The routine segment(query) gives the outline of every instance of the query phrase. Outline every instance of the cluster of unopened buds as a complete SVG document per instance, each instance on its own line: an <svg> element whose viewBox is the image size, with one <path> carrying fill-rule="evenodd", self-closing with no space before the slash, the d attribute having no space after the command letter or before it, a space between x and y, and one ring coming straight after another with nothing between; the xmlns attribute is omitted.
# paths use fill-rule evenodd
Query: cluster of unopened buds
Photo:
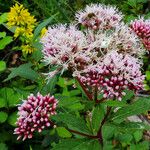
<svg viewBox="0 0 150 150"><path fill-rule="evenodd" d="M125 56L114 51L110 52L112 53L107 54L103 60L98 63L100 64L90 66L82 72L81 76L80 77L81 82L86 86L98 88L99 92L102 93L104 98L108 98L121 100L123 95L127 94L123 91L127 89L135 91L135 92L144 88L142 83L144 79L144 77L141 72L140 70L141 66L138 59L135 59L134 57L127 55Z"/></svg>
<svg viewBox="0 0 150 150"><path fill-rule="evenodd" d="M22 104L18 107L19 112L18 113L19 117L17 123L17 127L13 133L18 135L18 139L23 138L23 140L32 138L34 130L35 131L41 132L44 128L51 126L52 126L50 119L50 116L55 115L56 113L55 109L56 110L57 103L58 101L52 96L48 96L50 95L42 96L39 92L35 97L32 93L30 96L28 96L27 100L24 100Z"/></svg>
<svg viewBox="0 0 150 150"><path fill-rule="evenodd" d="M134 31L141 39L146 49L150 50L150 20L145 20L142 18L138 20L135 20L135 21L131 23L131 27Z"/></svg>

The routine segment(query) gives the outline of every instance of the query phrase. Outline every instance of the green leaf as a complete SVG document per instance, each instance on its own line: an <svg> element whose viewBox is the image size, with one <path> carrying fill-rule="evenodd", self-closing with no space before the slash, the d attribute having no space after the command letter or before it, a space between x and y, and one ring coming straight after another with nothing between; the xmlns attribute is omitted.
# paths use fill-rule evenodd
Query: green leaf
<svg viewBox="0 0 150 150"><path fill-rule="evenodd" d="M22 95L14 91L13 89L9 88L4 88L0 89L0 96L5 99L5 101L8 105L9 107L13 107L17 105L20 101L20 100L22 97Z"/></svg>
<svg viewBox="0 0 150 150"><path fill-rule="evenodd" d="M83 133L86 133L91 134L91 133L87 127L85 122L84 119L78 117L74 115L67 113L63 113L65 114L57 114L56 116L52 116L52 120L53 119L57 122L62 122L66 124L70 129L73 129L79 131Z"/></svg>
<svg viewBox="0 0 150 150"><path fill-rule="evenodd" d="M150 80L150 71L146 71L146 79L149 80Z"/></svg>
<svg viewBox="0 0 150 150"><path fill-rule="evenodd" d="M92 114L92 126L94 134L96 134L98 132L101 122L104 117L105 112L104 107L104 105L98 105L93 109Z"/></svg>
<svg viewBox="0 0 150 150"><path fill-rule="evenodd" d="M8 150L8 149L5 143L0 143L0 150Z"/></svg>
<svg viewBox="0 0 150 150"><path fill-rule="evenodd" d="M1 24L7 21L7 19L8 13L3 13L0 17L0 24Z"/></svg>
<svg viewBox="0 0 150 150"><path fill-rule="evenodd" d="M9 124L15 127L16 127L16 123L17 119L18 115L17 117L17 112L13 112L8 118L7 120Z"/></svg>
<svg viewBox="0 0 150 150"><path fill-rule="evenodd" d="M54 88L56 84L58 79L58 75L56 75L52 77L47 84L43 87L42 92L45 94L49 93L52 94L55 92Z"/></svg>
<svg viewBox="0 0 150 150"><path fill-rule="evenodd" d="M6 36L6 32L0 32L0 38L4 38Z"/></svg>
<svg viewBox="0 0 150 150"><path fill-rule="evenodd" d="M39 76L37 72L36 72L32 69L31 68L32 64L30 63L25 64L21 65L17 68L13 68L12 67L11 72L8 76L8 78L3 81L7 81L18 76L28 79L35 81L37 80Z"/></svg>
<svg viewBox="0 0 150 150"><path fill-rule="evenodd" d="M133 135L136 142L138 142L142 139L143 135L143 131L138 131L140 130L136 131Z"/></svg>
<svg viewBox="0 0 150 150"><path fill-rule="evenodd" d="M57 127L56 130L59 136L63 138L70 138L72 135L66 128L62 127Z"/></svg>
<svg viewBox="0 0 150 150"><path fill-rule="evenodd" d="M139 98L139 99L135 101L135 102L128 106L126 106L122 108L121 108L113 115L112 120L116 122L120 122L124 120L126 117L134 115L143 113L147 111L148 110L150 110L150 99L148 98Z"/></svg>
<svg viewBox="0 0 150 150"><path fill-rule="evenodd" d="M116 101L118 100L112 101L114 100L109 100L102 103L108 106L115 107L120 107L127 106L127 104L125 102L121 101Z"/></svg>
<svg viewBox="0 0 150 150"><path fill-rule="evenodd" d="M7 119L8 116L7 113L3 112L0 112L0 123L4 123Z"/></svg>
<svg viewBox="0 0 150 150"><path fill-rule="evenodd" d="M58 107L64 107L72 111L80 110L84 109L85 106L84 105L80 103L81 99L80 97L70 97L58 95L55 95L55 96L59 101L58 105L60 106Z"/></svg>
<svg viewBox="0 0 150 150"><path fill-rule="evenodd" d="M6 65L5 61L0 61L0 72L4 71L6 69Z"/></svg>
<svg viewBox="0 0 150 150"><path fill-rule="evenodd" d="M101 150L102 148L101 149L100 145L97 140L83 139L64 139L66 140L62 140L57 144L56 144L52 150L81 150L79 149L84 150Z"/></svg>
<svg viewBox="0 0 150 150"><path fill-rule="evenodd" d="M125 143L130 144L130 143L133 138L134 137L130 134L126 133L127 134L122 134L120 133L117 138L117 141L118 139L121 143Z"/></svg>
<svg viewBox="0 0 150 150"><path fill-rule="evenodd" d="M4 38L0 40L0 50L4 49L5 47L6 46L13 41L13 38L11 36L8 36L4 37Z"/></svg>
<svg viewBox="0 0 150 150"><path fill-rule="evenodd" d="M54 18L55 17L57 16L55 15L59 15L57 14L59 13L55 14L49 18L45 20L37 26L35 30L34 29L34 33L33 40L35 40L38 36L43 28L49 24Z"/></svg>
<svg viewBox="0 0 150 150"><path fill-rule="evenodd" d="M0 108L6 107L7 105L7 103L4 98L0 97Z"/></svg>

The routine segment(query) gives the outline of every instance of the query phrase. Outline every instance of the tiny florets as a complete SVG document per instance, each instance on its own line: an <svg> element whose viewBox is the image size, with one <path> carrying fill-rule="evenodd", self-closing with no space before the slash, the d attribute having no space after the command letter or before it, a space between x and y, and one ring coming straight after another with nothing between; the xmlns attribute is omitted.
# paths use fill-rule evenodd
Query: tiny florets
<svg viewBox="0 0 150 150"><path fill-rule="evenodd" d="M86 69L83 72L80 77L80 80L86 85L92 87L97 87L102 94L103 92L103 97L106 98L116 98L121 101L123 95L125 95L124 89L129 89L135 91L143 89L143 83L144 77L141 73L140 69L141 67L141 63L140 65L139 60L131 56L127 55L118 54L117 52L113 51L112 52L107 54L104 58L99 64L90 66Z"/></svg>
<svg viewBox="0 0 150 150"><path fill-rule="evenodd" d="M134 32L140 37L142 42L143 42L144 45L147 50L150 50L150 20L144 20L142 17L141 19L133 21L132 22L130 26L131 26L131 30L132 28Z"/></svg>
<svg viewBox="0 0 150 150"><path fill-rule="evenodd" d="M76 15L77 21L82 24L82 25L87 27L91 29L97 30L98 29L110 29L116 26L122 19L122 15L118 10L117 8L109 6L94 4L91 5L86 7L83 11L79 11Z"/></svg>
<svg viewBox="0 0 150 150"><path fill-rule="evenodd" d="M51 126L50 116L56 114L56 109L57 103L58 101L52 96L50 97L49 95L43 96L42 95L38 93L36 97L32 94L28 96L27 100L24 100L22 104L18 107L19 112L18 113L19 117L17 121L17 127L14 131L14 135L15 134L19 135L17 139L23 138L23 140L32 138L34 130L35 131L41 132L45 127L47 127Z"/></svg>

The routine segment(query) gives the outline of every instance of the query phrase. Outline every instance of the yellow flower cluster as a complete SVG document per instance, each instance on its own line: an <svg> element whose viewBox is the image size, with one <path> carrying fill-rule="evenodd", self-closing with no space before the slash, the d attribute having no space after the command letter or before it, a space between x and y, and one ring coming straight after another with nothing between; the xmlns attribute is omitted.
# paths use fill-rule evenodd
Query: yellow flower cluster
<svg viewBox="0 0 150 150"><path fill-rule="evenodd" d="M29 54L33 53L33 52L35 48L28 44L24 45L21 46L22 50L25 54Z"/></svg>
<svg viewBox="0 0 150 150"><path fill-rule="evenodd" d="M35 29L36 22L36 18L35 20L34 16L31 16L27 9L24 8L23 5L17 3L12 7L10 8L10 12L8 14L8 22L7 24L9 27L16 26L16 28L15 32L14 37L19 37L17 36L22 35L28 38L31 38L33 36L33 32L32 34L34 27Z"/></svg>
<svg viewBox="0 0 150 150"><path fill-rule="evenodd" d="M23 53L28 54L29 52L29 54L33 52L34 50L34 48L32 46L31 42L30 42L33 36L33 31L36 25L36 20L33 15L32 17L31 15L28 11L28 9L25 9L24 6L18 3L17 3L12 7L10 8L10 12L8 14L8 19L7 17L8 23L6 24L10 27L14 27L14 26L16 27L14 35L15 39L16 38L19 36L24 37L25 40L24 41L25 43L21 46Z"/></svg>

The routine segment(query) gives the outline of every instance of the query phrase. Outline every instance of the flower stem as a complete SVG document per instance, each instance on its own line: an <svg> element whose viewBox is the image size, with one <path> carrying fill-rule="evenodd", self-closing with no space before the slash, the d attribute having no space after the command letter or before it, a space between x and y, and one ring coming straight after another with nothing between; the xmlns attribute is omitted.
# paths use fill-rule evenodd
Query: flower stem
<svg viewBox="0 0 150 150"><path fill-rule="evenodd" d="M92 95L88 92L83 84L77 76L76 78L77 80L80 85L85 93L89 100L93 100Z"/></svg>
<svg viewBox="0 0 150 150"><path fill-rule="evenodd" d="M76 131L71 129L66 129L69 131L76 134L90 138L95 139L99 137L92 135L90 135Z"/></svg>
<svg viewBox="0 0 150 150"><path fill-rule="evenodd" d="M106 121L106 120L108 117L111 110L111 107L108 107L107 110L107 112L104 118L101 123L100 128L99 126L99 130L97 134L98 139L101 145L103 146L103 141L102 132L102 128L104 124Z"/></svg>

